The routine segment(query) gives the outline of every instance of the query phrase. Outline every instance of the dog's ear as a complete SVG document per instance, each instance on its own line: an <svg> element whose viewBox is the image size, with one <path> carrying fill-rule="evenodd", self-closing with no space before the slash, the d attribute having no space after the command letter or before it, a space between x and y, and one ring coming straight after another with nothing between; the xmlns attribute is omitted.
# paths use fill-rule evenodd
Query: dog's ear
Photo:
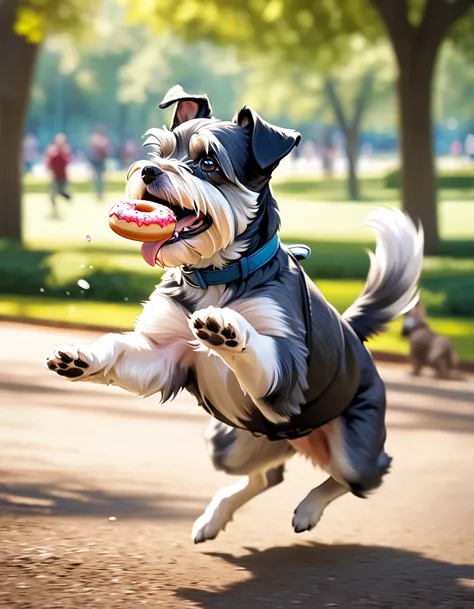
<svg viewBox="0 0 474 609"><path fill-rule="evenodd" d="M197 118L210 118L212 114L212 109L207 95L195 95L186 93L180 85L175 85L167 92L159 105L160 109L165 109L176 103L177 105L172 117L171 128L172 129L189 120Z"/></svg>
<svg viewBox="0 0 474 609"><path fill-rule="evenodd" d="M301 139L301 134L295 130L280 128L269 123L264 120L252 109L245 105L234 117L233 121L241 127L245 127L250 126L252 133L252 151L256 161L262 170L273 170L282 159L289 154L294 147L298 145Z"/></svg>

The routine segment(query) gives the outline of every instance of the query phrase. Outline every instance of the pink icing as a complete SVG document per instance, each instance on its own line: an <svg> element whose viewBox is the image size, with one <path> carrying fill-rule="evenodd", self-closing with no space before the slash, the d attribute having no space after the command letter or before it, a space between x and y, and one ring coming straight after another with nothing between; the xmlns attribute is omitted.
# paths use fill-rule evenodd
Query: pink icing
<svg viewBox="0 0 474 609"><path fill-rule="evenodd" d="M116 218L137 224L137 226L158 224L162 228L173 222L176 222L176 217L173 211L164 205L159 204L146 201L146 204L154 205L155 209L150 212L137 211L136 205L140 203L144 203L144 201L137 201L133 202L127 201L120 201L113 206L109 213L109 217L115 216Z"/></svg>

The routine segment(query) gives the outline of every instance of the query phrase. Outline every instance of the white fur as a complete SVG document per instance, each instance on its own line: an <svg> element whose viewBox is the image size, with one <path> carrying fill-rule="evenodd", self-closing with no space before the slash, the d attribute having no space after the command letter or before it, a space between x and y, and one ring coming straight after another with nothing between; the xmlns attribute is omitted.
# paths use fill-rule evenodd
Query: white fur
<svg viewBox="0 0 474 609"><path fill-rule="evenodd" d="M350 319L366 302L370 302L376 293L387 280L395 281L400 285L406 285L407 289L401 295L399 299L382 311L387 320L394 319L412 308L418 300L418 280L422 270L423 261L424 234L421 225L417 228L408 215L396 208L378 208L371 211L364 224L375 233L377 238L375 253L369 251L370 263L370 268L365 287L363 291L353 304L344 313L345 318Z"/></svg>
<svg viewBox="0 0 474 609"><path fill-rule="evenodd" d="M238 258L245 249L246 242L235 243L236 237L243 233L256 215L258 210L258 194L248 189L235 178L233 182L215 186L194 176L185 165L170 159L156 158L152 161L140 161L134 165L135 170L131 172L126 189L126 196L130 199L143 199L146 189L138 169L153 164L165 171L171 187L164 181L158 193L162 198L196 213L208 214L213 222L209 229L194 237L163 245L157 254L157 262L163 267L173 268L183 265L221 267L225 264Z"/></svg>
<svg viewBox="0 0 474 609"><path fill-rule="evenodd" d="M147 336L158 344L164 344L176 340L195 340L189 328L189 314L183 307L175 302L171 299L161 294L159 288L152 293L148 302L143 305L144 307L142 312L136 321L135 330ZM174 273L174 270L168 273Z"/></svg>
<svg viewBox="0 0 474 609"><path fill-rule="evenodd" d="M344 437L344 423L341 417L339 417L327 425L331 426L331 431L328 436L330 459L330 467L329 472L333 478L340 482L356 479L356 473L350 463L346 448Z"/></svg>
<svg viewBox="0 0 474 609"><path fill-rule="evenodd" d="M311 490L304 500L297 506L293 517L292 524L296 533L311 530L319 521L325 509L331 502L349 492L349 488L331 477L319 486Z"/></svg>
<svg viewBox="0 0 474 609"><path fill-rule="evenodd" d="M229 308L220 309L209 306L207 309L196 311L191 318L190 326L196 339L205 347L221 357L226 364L233 372L244 391L251 397L253 402L271 422L284 422L288 419L279 415L266 405L263 398L275 388L278 378L278 361L276 345L274 339L270 336L261 334L240 314ZM216 323L221 330L229 326L234 329L236 336L235 341L237 345L229 348L225 343L220 346L216 346L199 337L198 332L193 326L198 319L205 323L210 319Z"/></svg>
<svg viewBox="0 0 474 609"><path fill-rule="evenodd" d="M194 523L191 537L195 543L201 543L215 538L219 532L225 530L226 526L233 518L233 514L246 503L264 491L267 487L267 482L265 473L260 472L244 478L233 484L222 488L216 493L204 512Z"/></svg>
<svg viewBox="0 0 474 609"><path fill-rule="evenodd" d="M144 397L166 390L167 384L172 377L177 366L185 367L189 365L189 348L186 342L175 341L161 346L148 339L137 331L124 334L106 334L89 344L70 346L60 346L49 356L49 360L57 364L61 362L58 350L70 356L73 360L79 358L89 366L80 377L67 380L76 381L85 381L103 384L114 384L130 392Z"/></svg>
<svg viewBox="0 0 474 609"><path fill-rule="evenodd" d="M277 302L268 297L254 297L250 298L245 298L234 301L229 306L247 320L258 333L268 336L280 337L291 336L291 331L289 321L283 310Z"/></svg>

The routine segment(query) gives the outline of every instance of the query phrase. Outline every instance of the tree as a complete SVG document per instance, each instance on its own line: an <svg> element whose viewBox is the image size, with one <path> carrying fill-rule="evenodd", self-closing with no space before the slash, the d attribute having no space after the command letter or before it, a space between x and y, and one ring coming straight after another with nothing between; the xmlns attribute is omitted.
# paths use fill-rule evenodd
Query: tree
<svg viewBox="0 0 474 609"><path fill-rule="evenodd" d="M433 75L438 54L442 44L456 21L468 13L474 5L474 0L429 0L411 3L407 0L371 0L385 26L395 54L398 71L398 89L401 153L403 162L402 173L403 208L412 216L421 220L425 233L425 252L431 254L436 252L438 247L438 227L436 197L436 180L433 154L432 115Z"/></svg>
<svg viewBox="0 0 474 609"><path fill-rule="evenodd" d="M29 124L33 125L42 145L46 145L57 130L66 131L72 147L84 147L93 128L99 123L107 125L112 140L120 146L127 137L138 137L163 118L157 106L165 91L175 84L177 74L182 85L189 91L203 86L213 99L216 115L232 117L237 106L238 84L244 74L231 49L220 49L220 61L212 63L216 48L206 43L186 44L169 36L158 37L142 24L132 28L122 19L115 19L107 31L102 31L100 37L85 42L79 47L66 37L51 36L44 44L38 61L29 113ZM160 70L154 69L158 57ZM62 95L57 95L58 85Z"/></svg>
<svg viewBox="0 0 474 609"><path fill-rule="evenodd" d="M464 141L468 133L474 133L474 116L472 102L474 95L474 67L472 61L472 54L460 49L450 39L444 46L440 55L435 77L433 107L436 123L438 124L437 143L440 152L447 153L454 140Z"/></svg>
<svg viewBox="0 0 474 609"><path fill-rule="evenodd" d="M242 4L241 0L226 0L225 4L218 0L160 0L155 3L156 11L149 10L153 3L133 3L131 17L146 21L162 32L171 29L186 40L209 39L220 44L235 44L245 52L273 53L281 62L281 69L288 65L300 65L320 72L345 62L350 52L347 42L351 35L359 33L372 43L387 36L395 54L398 71L399 122L401 138L403 208L413 216L421 220L425 231L425 253L435 253L438 243L438 233L434 163L433 157L431 100L433 71L439 49L449 33L458 42L469 37L473 22L471 13L469 19L471 27L452 28L474 5L474 0L334 0L319 2L312 0L254 0Z"/></svg>
<svg viewBox="0 0 474 609"><path fill-rule="evenodd" d="M16 240L21 240L21 173L22 143L32 81L40 44L47 31L56 30L78 32L91 18L90 9L95 8L96 2L91 0L3 0L0 3L0 181L1 188L0 205L0 237Z"/></svg>
<svg viewBox="0 0 474 609"><path fill-rule="evenodd" d="M318 116L325 121L335 119L344 139L348 170L348 195L351 200L358 200L360 195L357 177L357 167L360 144L360 134L369 109L372 122L378 108L383 105L385 116L390 109L393 93L393 72L390 51L387 45L370 46L359 36L353 36L348 42L351 50L350 59L341 65L339 71L329 70L319 75L317 70L308 70L298 66L289 66L283 70L279 70L278 61L266 56L258 60L253 60L247 68L249 74L245 93L246 101L271 117L280 117L300 123L304 120L311 120ZM386 115L384 127L388 122ZM330 112L326 111L329 106Z"/></svg>
<svg viewBox="0 0 474 609"><path fill-rule="evenodd" d="M19 240L21 236L21 210L20 206L21 192L20 165L24 127L28 108L29 94L38 49L37 45L29 42L24 37L13 32L16 18L17 4L16 0L4 0L0 4L0 165L0 238L5 237Z"/></svg>

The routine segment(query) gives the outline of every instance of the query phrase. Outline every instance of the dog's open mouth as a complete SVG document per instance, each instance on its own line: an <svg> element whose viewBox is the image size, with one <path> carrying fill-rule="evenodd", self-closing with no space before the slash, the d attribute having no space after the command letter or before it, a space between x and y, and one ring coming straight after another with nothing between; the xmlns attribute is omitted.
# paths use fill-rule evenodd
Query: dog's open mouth
<svg viewBox="0 0 474 609"><path fill-rule="evenodd" d="M212 224L212 220L208 214L196 214L193 210L182 208L181 206L173 204L163 198L156 196L145 190L141 199L151 201L167 207L173 211L177 219L175 231L171 238L165 239L160 241L143 243L141 251L142 255L146 262L152 266L156 265L156 258L158 253L162 246L176 243L181 240L186 240L196 236L210 228Z"/></svg>

